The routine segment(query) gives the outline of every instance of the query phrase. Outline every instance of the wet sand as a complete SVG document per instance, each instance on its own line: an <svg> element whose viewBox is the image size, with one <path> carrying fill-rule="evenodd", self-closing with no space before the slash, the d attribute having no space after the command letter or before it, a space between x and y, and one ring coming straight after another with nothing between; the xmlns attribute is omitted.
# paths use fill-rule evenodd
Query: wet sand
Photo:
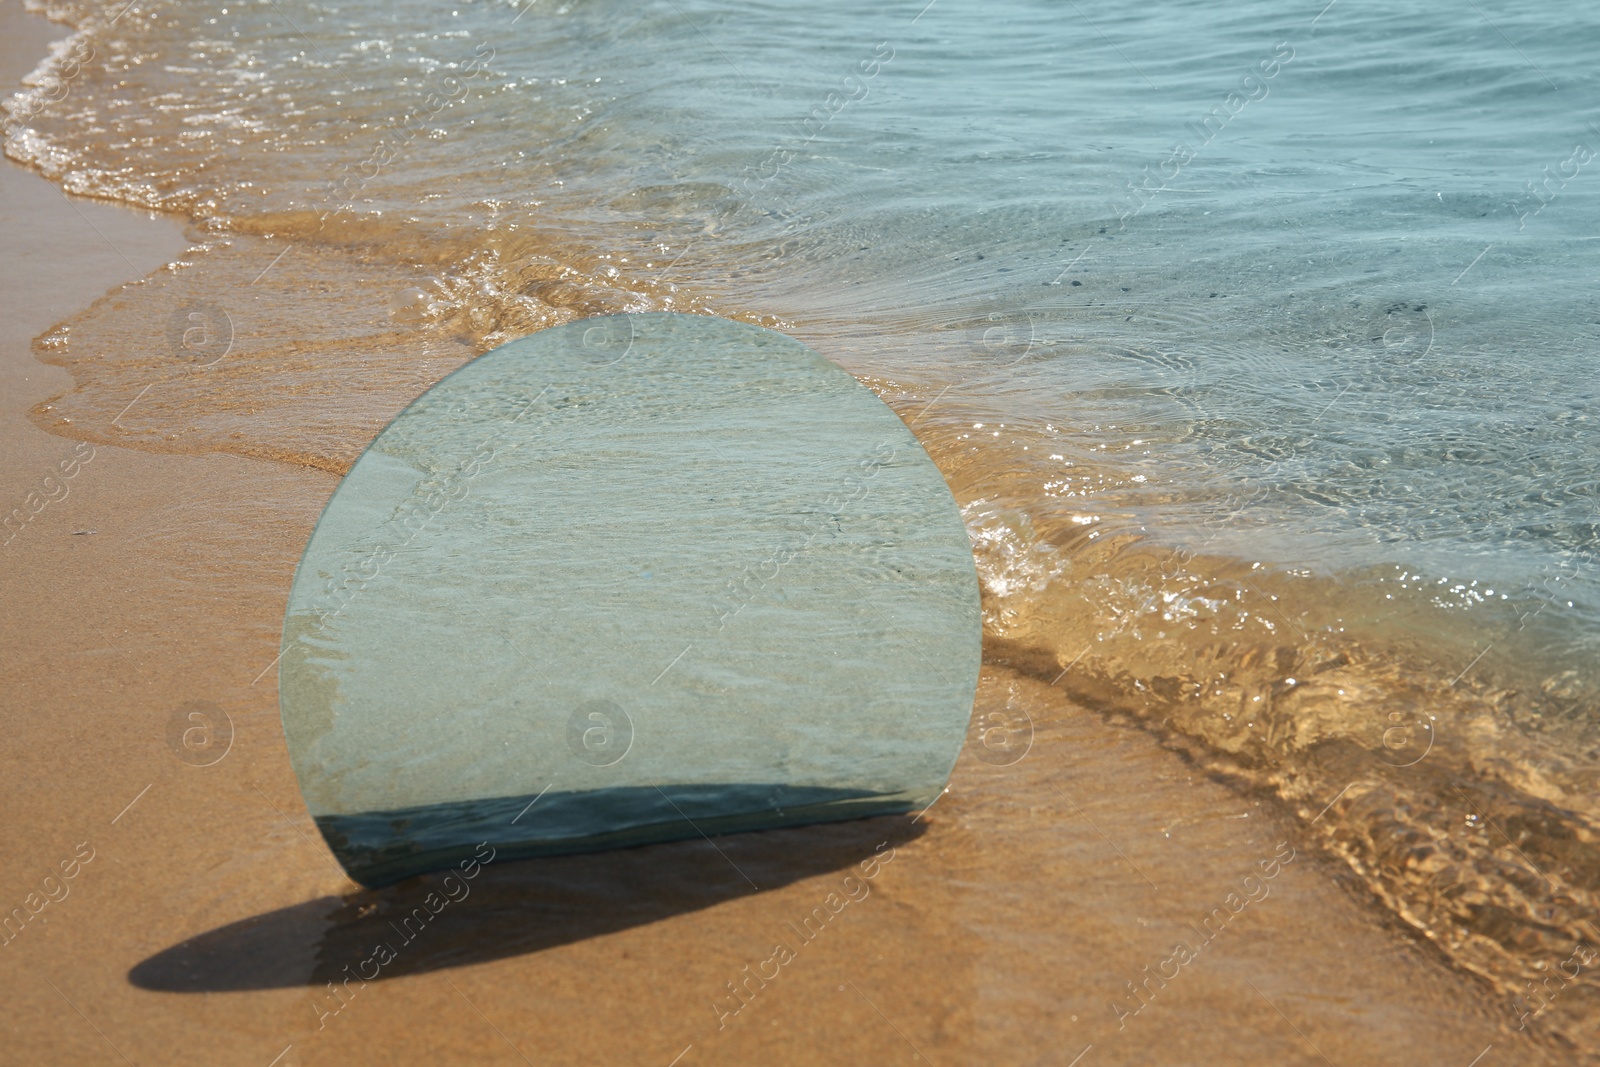
<svg viewBox="0 0 1600 1067"><path fill-rule="evenodd" d="M428 879L362 893L339 872L302 806L283 745L272 665L292 569L336 476L241 456L152 454L99 443L86 462L75 441L38 430L27 411L71 386L67 373L34 360L29 342L68 315L175 259L187 245L177 224L109 205L73 201L10 162L0 172L5 314L0 323L4 509L55 495L0 548L0 689L5 698L4 907L38 911L0 951L4 1058L17 1063L313 1064L410 1062L703 1064L860 1062L1151 1064L1532 1064L1573 1062L1573 1054L1517 1034L1508 1007L1382 913L1342 865L1317 854L1276 804L1206 776L1141 728L1108 722L990 657L974 716L1033 721L1033 747L1010 767L987 764L969 744L945 798L921 820L883 819L484 868L469 895L404 944L388 925L426 895ZM186 764L170 740L172 717L197 702L223 709L232 743L210 767ZM5 84L15 84L59 32L10 3L0 9ZM399 945L394 963L367 983L348 972L382 939ZM826 921L809 941L797 925L819 907ZM50 878L76 856L74 878ZM1175 963L1176 942L1199 950Z"/></svg>

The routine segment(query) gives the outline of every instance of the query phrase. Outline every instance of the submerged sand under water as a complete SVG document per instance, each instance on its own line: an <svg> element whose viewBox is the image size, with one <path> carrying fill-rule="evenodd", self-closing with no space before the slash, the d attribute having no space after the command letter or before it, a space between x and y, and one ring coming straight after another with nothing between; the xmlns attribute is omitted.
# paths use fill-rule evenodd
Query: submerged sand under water
<svg viewBox="0 0 1600 1067"><path fill-rule="evenodd" d="M73 440L93 443L96 459L7 548L6 671L16 749L9 812L29 831L4 846L18 903L82 825L107 842L64 899L12 943L19 1047L107 1051L61 1002L68 999L134 1059L162 1059L175 1032L194 1062L264 1062L291 1043L290 1062L377 1058L379 1049L512 1057L509 1045L570 1062L667 1062L677 1054L736 1062L925 1054L934 1061L1035 1062L1084 1049L1100 1062L1209 1062L1243 1053L1270 1062L1469 1062L1485 1049L1530 1064L1592 1048L1600 1011L1580 949L1597 943L1594 696L1581 677L1519 675L1515 649L1541 640L1539 618L1507 611L1493 662L1476 661L1485 627L1441 630L1436 612L1394 610L1389 596L1416 592L1394 574L1361 583L1211 552L1205 532L1134 531L1094 514L1126 469L1094 460L1116 434L1007 418L1004 398L943 397L953 378L857 372L909 421L962 502L985 582L987 672L974 721L1032 733L1032 748L1015 764L976 743L923 826L886 822L736 837L721 845L764 892L745 892L710 848L670 845L590 859L505 866L358 995L325 989L373 935L374 915L409 912L417 884L363 895L344 882L311 830L282 754L270 666L290 572L334 479L407 400L504 337L601 311L670 307L761 318L714 285L703 294L607 276L606 258L557 233L514 238L515 278L445 243L424 263L374 232L217 218L195 226L180 257L82 308L120 275L85 275L76 291L19 275L16 321L36 346L9 345L7 376L28 376L6 416L17 500ZM73 262L54 234L89 222L148 268L177 252L95 204L79 208L12 168L31 263ZM852 866L891 839L897 856L835 920L843 946L785 943L794 959L740 1000L729 993ZM183 767L161 743L172 709L199 695L230 711L238 749L212 768ZM1078 460L1062 492L1040 493L1039 452ZM829 355L830 322L779 322ZM1238 504L1214 500L1219 525Z"/></svg>

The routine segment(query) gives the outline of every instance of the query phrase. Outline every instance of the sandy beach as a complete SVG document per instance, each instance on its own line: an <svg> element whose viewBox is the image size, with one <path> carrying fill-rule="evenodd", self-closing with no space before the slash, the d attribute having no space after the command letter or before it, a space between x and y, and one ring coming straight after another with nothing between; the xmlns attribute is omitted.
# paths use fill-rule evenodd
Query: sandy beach
<svg viewBox="0 0 1600 1067"><path fill-rule="evenodd" d="M71 374L35 359L33 340L98 300L137 300L141 284L190 247L181 220L75 198L8 160L0 170L5 314L0 322L0 506L25 512L0 551L0 688L5 700L3 909L29 916L0 950L0 1062L291 1065L417 1063L694 1065L717 1063L1148 1064L1529 1065L1573 1062L1571 1052L1538 1028L1520 1033L1504 1000L1378 907L1343 863L1324 855L1280 802L1209 774L1142 728L1075 706L1002 646L989 646L974 717L1031 722L1032 748L1007 767L964 753L945 797L922 819L888 818L483 867L469 894L443 912L370 981L351 971L434 884L428 877L364 892L340 872L303 806L284 747L273 667L293 568L338 475L239 455L154 453L42 431L31 411L71 388ZM4 87L11 89L64 32L7 0L0 7ZM171 738L197 707L219 740L202 767ZM128 393L129 420L163 385Z"/></svg>

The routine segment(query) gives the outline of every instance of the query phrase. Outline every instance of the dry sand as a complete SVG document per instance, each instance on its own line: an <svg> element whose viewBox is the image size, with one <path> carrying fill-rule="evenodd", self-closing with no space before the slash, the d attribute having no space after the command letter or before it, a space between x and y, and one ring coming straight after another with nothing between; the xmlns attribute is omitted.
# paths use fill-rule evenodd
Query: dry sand
<svg viewBox="0 0 1600 1067"><path fill-rule="evenodd" d="M0 317L0 511L55 495L0 548L0 681L6 729L0 907L41 909L0 952L0 1062L23 1064L605 1063L692 1067L706 1063L1163 1064L1547 1064L1564 1058L1515 1033L1508 1008L1385 918L1338 865L1312 852L1274 805L1204 776L1140 729L1109 723L993 663L986 669L977 714L1032 708L1036 739L1020 763L996 768L965 753L946 796L921 822L885 819L484 868L467 896L405 944L389 926L427 893L428 880L362 893L339 872L300 802L277 719L273 657L295 560L337 479L328 474L230 456L155 455L104 445L57 483L76 442L38 430L27 411L70 386L66 373L33 360L30 340L96 299L138 299L137 281L186 247L176 222L78 200L8 162L0 172L5 314ZM232 720L232 747L211 767L185 764L167 738L174 715L194 702L217 705ZM1 81L14 85L60 32L8 3L0 7ZM1144 980L1220 906L1227 928L1119 1024L1112 1001L1134 1006L1125 983ZM1228 912L1228 896L1285 849L1295 851L1259 899ZM385 939L401 947L376 980L329 988ZM747 986L742 1010L728 990L784 944L793 958ZM40 906L58 863L93 851L59 899ZM841 908L846 876L892 848L889 861ZM809 943L793 927L820 906L828 921Z"/></svg>

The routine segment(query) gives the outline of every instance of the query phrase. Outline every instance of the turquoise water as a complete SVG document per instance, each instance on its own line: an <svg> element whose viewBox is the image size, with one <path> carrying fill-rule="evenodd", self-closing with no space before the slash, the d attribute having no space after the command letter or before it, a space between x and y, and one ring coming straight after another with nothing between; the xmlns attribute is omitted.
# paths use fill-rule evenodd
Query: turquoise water
<svg viewBox="0 0 1600 1067"><path fill-rule="evenodd" d="M422 312L463 311L477 335L526 331L526 304L550 301L551 263L520 242L554 232L586 253L556 301L588 312L703 303L777 318L857 373L1002 414L1014 425L1114 426L1092 444L1125 484L1106 500L1138 527L1180 533L1224 501L1239 516L1213 547L1339 572L1389 566L1443 587L1450 609L1519 620L1538 612L1561 656L1594 659L1597 615L1596 311L1585 266L1599 211L1588 61L1600 30L1552 2L1443 15L1434 5L1238 5L1165 4L1116 12L1047 3L909 4L867 13L854 4L477 4L193 6L150 15L140 31L187 54L123 70L122 85L157 97L98 117L127 136L77 152L92 85L66 99L61 129L11 136L12 151L60 168L70 184L295 233L298 207L421 262L441 239L461 254L423 281ZM181 138L139 137L136 119Z"/></svg>
<svg viewBox="0 0 1600 1067"><path fill-rule="evenodd" d="M1600 404L1591 242L1600 239L1600 115L1591 104L1600 23L1568 3L1172 3L1121 7L1011 0L890 4L707 2L194 3L147 9L82 1L49 7L80 26L99 58L68 76L51 66L7 123L7 151L70 189L188 213L204 246L127 308L98 307L43 342L42 354L72 366L78 388L38 417L61 432L161 449L233 451L341 470L405 403L473 354L543 327L601 313L687 309L759 321L801 339L872 386L911 425L956 492L977 553L992 651L1089 703L1138 716L1285 798L1382 899L1459 962L1512 988L1597 928L1600 862L1586 844L1600 828ZM165 354L168 321L196 306L230 316L231 355L111 425ZM1517 857L1532 857L1548 880L1528 885ZM1492 903L1474 912L1461 903L1464 884ZM1517 847L1486 828L1519 825Z"/></svg>

